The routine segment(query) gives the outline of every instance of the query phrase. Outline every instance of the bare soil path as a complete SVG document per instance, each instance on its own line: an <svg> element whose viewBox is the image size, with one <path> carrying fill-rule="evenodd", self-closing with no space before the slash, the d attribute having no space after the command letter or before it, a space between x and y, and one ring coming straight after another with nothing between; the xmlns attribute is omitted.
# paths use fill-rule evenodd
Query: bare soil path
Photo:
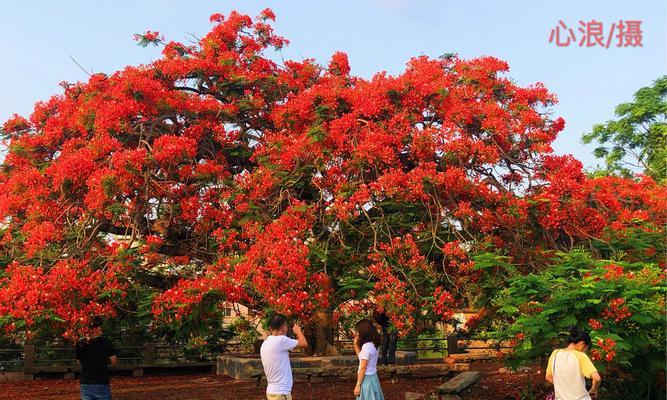
<svg viewBox="0 0 667 400"><path fill-rule="evenodd" d="M251 380L236 380L210 374L198 374L196 375L171 375L136 377L113 377L112 382L113 400L264 400L265 385ZM537 371L527 374L502 374L497 371L502 365L498 363L481 362L472 364L471 369L482 371L483 375L475 385L463 393L464 400L502 400L519 399L520 392L527 384L529 377L537 388L536 392L540 394L544 392L543 381ZM77 380L51 379L37 379L29 381L0 384L0 400L79 400ZM295 400L353 400L353 376L348 381L311 383L295 382L293 394ZM381 384L387 400L403 400L406 391L425 393L433 392L446 378L437 379L402 379L395 382L382 378Z"/></svg>

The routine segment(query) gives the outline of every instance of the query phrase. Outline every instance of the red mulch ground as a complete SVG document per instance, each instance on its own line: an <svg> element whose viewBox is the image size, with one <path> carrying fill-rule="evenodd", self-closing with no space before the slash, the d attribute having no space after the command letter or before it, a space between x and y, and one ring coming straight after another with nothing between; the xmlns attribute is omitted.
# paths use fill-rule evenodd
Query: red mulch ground
<svg viewBox="0 0 667 400"><path fill-rule="evenodd" d="M255 400L264 399L265 386L253 381L244 380L238 381L209 374L179 375L134 377L117 377L112 379L113 400ZM534 385L538 382L543 382L539 374L500 374L497 369L502 366L497 363L474 363L470 369L483 371L483 377L470 389L463 394L464 400L503 400L518 399L521 391L526 385L530 376ZM79 400L77 380L51 379L36 379L38 380L0 384L0 400ZM295 400L353 400L353 382L352 377L349 382L295 383L293 394ZM425 393L434 392L437 386L447 379L403 379L393 382L383 379L381 383L387 400L403 400L405 391Z"/></svg>

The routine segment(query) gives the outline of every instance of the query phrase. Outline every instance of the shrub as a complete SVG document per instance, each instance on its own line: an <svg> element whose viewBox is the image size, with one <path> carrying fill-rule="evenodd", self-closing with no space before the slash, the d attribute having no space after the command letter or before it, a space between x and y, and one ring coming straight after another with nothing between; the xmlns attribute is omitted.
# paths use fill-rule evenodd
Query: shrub
<svg viewBox="0 0 667 400"><path fill-rule="evenodd" d="M614 377L615 385L606 382L606 387L620 396L621 389L627 397L631 386L642 393L634 393L645 398L652 391L656 395L656 387L664 391L665 351L665 303L667 288L663 269L652 263L596 260L587 252L579 250L566 253L558 253L552 266L540 273L517 277L510 280L507 288L500 291L494 300L498 314L508 318L502 334L514 338L515 349L508 358L508 363L517 365L548 355L553 348L560 347L568 327L575 325L589 330L594 344L589 354L600 371ZM634 385L622 385L626 380L631 380Z"/></svg>

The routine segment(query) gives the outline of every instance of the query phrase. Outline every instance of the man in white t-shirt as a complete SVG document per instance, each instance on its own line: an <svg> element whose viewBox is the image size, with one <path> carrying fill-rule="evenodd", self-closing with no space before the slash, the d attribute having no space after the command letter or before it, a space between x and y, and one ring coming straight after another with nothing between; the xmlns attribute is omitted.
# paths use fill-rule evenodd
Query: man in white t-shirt
<svg viewBox="0 0 667 400"><path fill-rule="evenodd" d="M294 340L286 336L288 329L287 320L285 316L278 314L271 318L269 325L271 333L263 343L260 350L261 358L268 385L266 390L267 400L292 400L291 392L293 383L292 373L289 358L289 352L295 348L306 348L308 344L306 339L298 325L294 325L293 330L298 339Z"/></svg>

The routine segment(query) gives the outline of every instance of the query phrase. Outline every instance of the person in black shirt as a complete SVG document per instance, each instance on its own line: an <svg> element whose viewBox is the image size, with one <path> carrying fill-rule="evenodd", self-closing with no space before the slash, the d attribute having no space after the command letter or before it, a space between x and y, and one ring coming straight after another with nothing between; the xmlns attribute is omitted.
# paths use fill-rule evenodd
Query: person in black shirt
<svg viewBox="0 0 667 400"><path fill-rule="evenodd" d="M382 331L381 358L380 362L385 365L396 364L396 351L397 347L398 333L391 323L389 316L384 312L375 311L374 314L374 318L381 327Z"/></svg>
<svg viewBox="0 0 667 400"><path fill-rule="evenodd" d="M76 358L81 366L80 381L80 392L81 400L111 400L111 394L109 378L108 363L115 364L117 363L116 351L112 343L104 337L100 336L92 338L85 338L78 342L76 346ZM95 318L92 323L92 328L97 328L101 327L101 318Z"/></svg>

